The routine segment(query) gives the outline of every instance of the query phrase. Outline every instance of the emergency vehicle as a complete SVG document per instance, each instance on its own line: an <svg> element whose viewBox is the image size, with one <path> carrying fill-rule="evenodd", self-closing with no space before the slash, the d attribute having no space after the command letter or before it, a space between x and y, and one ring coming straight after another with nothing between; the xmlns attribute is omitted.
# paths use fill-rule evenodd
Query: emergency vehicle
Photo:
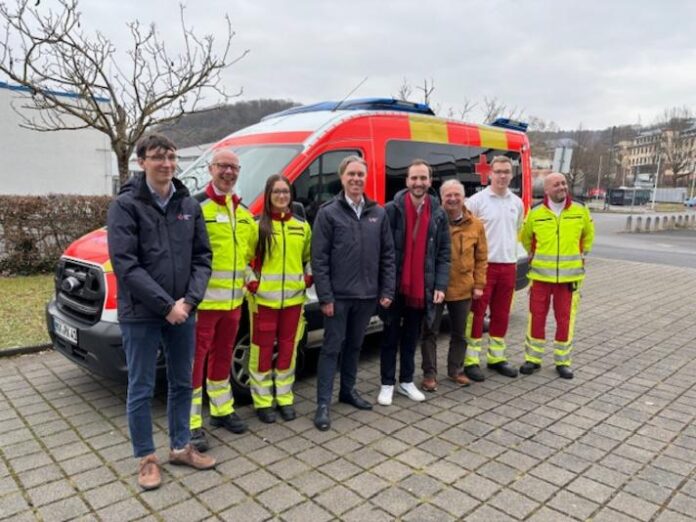
<svg viewBox="0 0 696 522"><path fill-rule="evenodd" d="M296 107L265 117L261 122L234 133L217 142L178 177L202 200L203 191L209 180L208 163L215 150L227 148L238 154L242 168L235 190L255 215L261 211L264 182L270 174L281 173L292 182L295 202L303 203L306 217L311 224L319 207L342 189L336 168L346 155L356 154L364 158L368 166L366 194L383 205L405 186L406 169L414 158L425 159L433 168L432 192L437 193L446 179L457 178L464 184L468 196L488 185L491 158L503 154L513 159L514 171L510 189L521 197L527 211L531 201L531 155L525 125L500 119L491 125L477 125L437 117L427 105L388 99L360 99ZM55 271L55 296L46 307L47 325L54 348L77 364L97 374L121 381L128 377L117 317L116 282L107 251L106 227L88 234L72 243L60 258ZM235 393L248 394L248 330L241 331L235 347L231 373ZM320 345L322 320L312 287L305 311L308 333L299 351L298 370L305 349ZM520 246L518 288L526 286L527 256ZM376 330L382 327L376 317L369 328ZM164 361L160 356L159 369L164 370Z"/></svg>

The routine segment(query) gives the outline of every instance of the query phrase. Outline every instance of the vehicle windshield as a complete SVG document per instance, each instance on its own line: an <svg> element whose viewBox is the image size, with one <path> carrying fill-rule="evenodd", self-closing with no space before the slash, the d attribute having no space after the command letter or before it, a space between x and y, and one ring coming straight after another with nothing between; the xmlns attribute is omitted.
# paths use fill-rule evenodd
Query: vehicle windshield
<svg viewBox="0 0 696 522"><path fill-rule="evenodd" d="M251 204L263 190L267 178L273 174L281 173L290 162L302 149L301 145L285 144L281 145L233 145L223 148L234 152L239 156L242 169L235 187L235 193L244 199L246 204ZM214 152L220 149L214 149L206 152L188 168L177 177L185 184L192 194L202 191L210 180L208 166Z"/></svg>

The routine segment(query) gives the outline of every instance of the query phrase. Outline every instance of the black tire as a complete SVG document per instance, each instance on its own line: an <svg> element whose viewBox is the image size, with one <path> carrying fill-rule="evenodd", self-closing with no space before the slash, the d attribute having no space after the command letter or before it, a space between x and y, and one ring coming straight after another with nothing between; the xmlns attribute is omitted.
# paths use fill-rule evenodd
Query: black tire
<svg viewBox="0 0 696 522"><path fill-rule="evenodd" d="M233 348L230 375L230 379L235 401L239 403L249 403L251 400L251 394L249 386L249 376L248 367L250 340L248 329L239 330L240 332Z"/></svg>

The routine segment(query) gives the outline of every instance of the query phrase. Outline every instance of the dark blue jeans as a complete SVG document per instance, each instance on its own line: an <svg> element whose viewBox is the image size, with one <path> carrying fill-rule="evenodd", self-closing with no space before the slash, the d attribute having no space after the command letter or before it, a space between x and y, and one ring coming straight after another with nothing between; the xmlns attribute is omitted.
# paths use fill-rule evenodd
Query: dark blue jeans
<svg viewBox="0 0 696 522"><path fill-rule="evenodd" d="M387 311L387 317L380 354L381 385L395 385L396 377L396 362L398 353L400 362L399 382L413 382L415 367L415 352L417 343L420 337L421 327L425 314L425 309L416 309L405 306L403 299L399 296Z"/></svg>
<svg viewBox="0 0 696 522"><path fill-rule="evenodd" d="M192 394L192 365L194 350L195 317L193 313L185 323L178 325L172 325L165 321L137 323L120 323L128 369L127 418L135 457L142 457L155 452L152 423L151 405L156 383L156 361L159 348L162 346L166 360L168 386L167 409L170 449L182 449L190 440L189 420Z"/></svg>
<svg viewBox="0 0 696 522"><path fill-rule="evenodd" d="M370 319L376 312L376 299L346 299L334 301L334 315L330 317L324 317L324 339L319 355L317 373L317 404L331 404L334 379L336 372L339 355L341 356L341 367L340 395L347 395L354 389L356 381L359 357L365 334Z"/></svg>

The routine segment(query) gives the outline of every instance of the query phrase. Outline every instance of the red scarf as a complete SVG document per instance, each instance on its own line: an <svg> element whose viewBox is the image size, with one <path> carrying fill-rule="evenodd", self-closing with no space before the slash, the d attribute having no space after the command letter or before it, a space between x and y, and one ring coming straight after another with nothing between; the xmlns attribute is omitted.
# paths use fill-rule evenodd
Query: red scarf
<svg viewBox="0 0 696 522"><path fill-rule="evenodd" d="M218 195L213 187L212 182L210 182L206 188L205 192L208 197L212 200L219 205L224 206L226 205L226 195ZM240 197L233 193L231 195L231 199L233 204L233 208L235 211L241 200Z"/></svg>
<svg viewBox="0 0 696 522"><path fill-rule="evenodd" d="M400 292L404 297L406 306L417 309L425 309L425 259L429 224L431 213L429 195L425 196L422 209L419 216L410 196L407 192L405 196L406 226L405 231L405 245L400 286Z"/></svg>

